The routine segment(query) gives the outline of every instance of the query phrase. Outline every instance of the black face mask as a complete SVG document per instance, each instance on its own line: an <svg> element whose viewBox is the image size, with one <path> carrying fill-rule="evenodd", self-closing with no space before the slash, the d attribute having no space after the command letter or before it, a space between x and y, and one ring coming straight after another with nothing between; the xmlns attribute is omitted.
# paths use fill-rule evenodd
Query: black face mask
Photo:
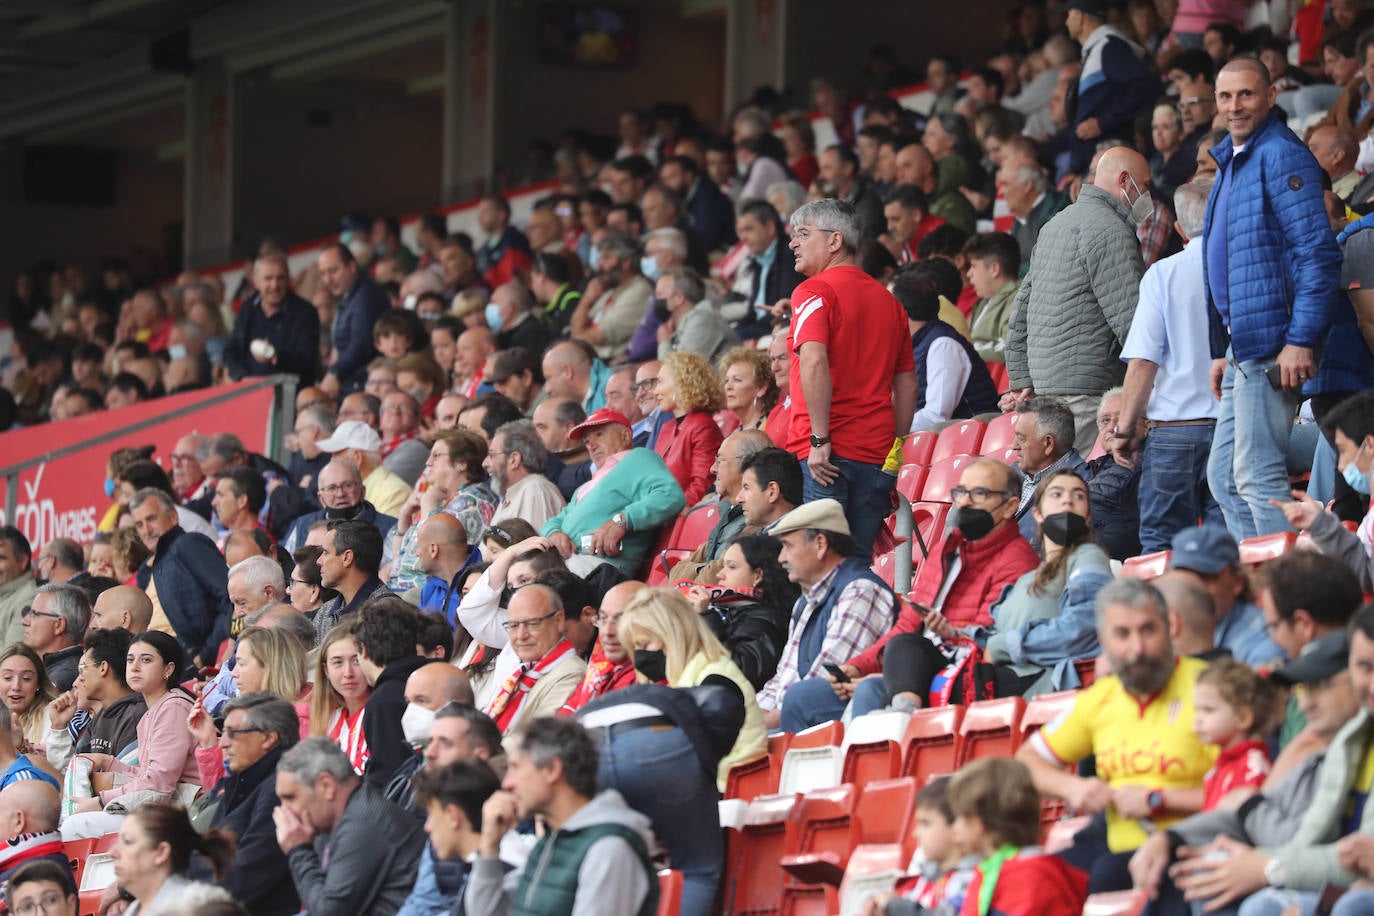
<svg viewBox="0 0 1374 916"><path fill-rule="evenodd" d="M671 318L671 312L666 299L654 296L652 300L653 313L660 324L665 323Z"/></svg>
<svg viewBox="0 0 1374 916"><path fill-rule="evenodd" d="M362 509L363 504L360 502L354 506L338 508L327 508L324 510L326 519L333 520L351 520L357 517Z"/></svg>
<svg viewBox="0 0 1374 916"><path fill-rule="evenodd" d="M1040 524L1041 533L1053 543L1062 547L1072 542L1077 542L1083 539L1089 532L1089 527L1086 519L1079 515L1069 512L1058 512L1044 517Z"/></svg>
<svg viewBox="0 0 1374 916"><path fill-rule="evenodd" d="M650 681L655 683L667 681L666 666L666 654L661 650L636 649L634 653L634 668Z"/></svg>
<svg viewBox="0 0 1374 916"><path fill-rule="evenodd" d="M953 527L957 528L967 541L976 541L982 539L995 527L996 522L990 511L967 506L955 508L951 516Z"/></svg>

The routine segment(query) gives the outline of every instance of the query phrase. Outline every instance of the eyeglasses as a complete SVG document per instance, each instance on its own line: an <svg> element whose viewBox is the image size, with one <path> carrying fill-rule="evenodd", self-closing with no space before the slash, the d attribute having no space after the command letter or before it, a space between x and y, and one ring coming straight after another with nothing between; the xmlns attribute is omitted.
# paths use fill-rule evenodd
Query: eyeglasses
<svg viewBox="0 0 1374 916"><path fill-rule="evenodd" d="M182 463L191 462L196 460L196 454L173 453L169 456L171 461L174 463Z"/></svg>
<svg viewBox="0 0 1374 916"><path fill-rule="evenodd" d="M315 584L306 580L302 580L293 576L291 580L292 584L303 585L309 586Z"/></svg>
<svg viewBox="0 0 1374 916"><path fill-rule="evenodd" d="M794 231L793 236L799 241L803 242L807 240L813 232L828 233L840 232L840 230L820 227L799 227Z"/></svg>
<svg viewBox="0 0 1374 916"><path fill-rule="evenodd" d="M50 612L45 612L36 610L30 606L24 606L21 611L21 618L26 619L32 616L45 617L53 619L61 619L61 614Z"/></svg>
<svg viewBox="0 0 1374 916"><path fill-rule="evenodd" d="M654 377L638 381L634 384L634 388L637 392L650 389L656 386L659 380L657 377Z"/></svg>
<svg viewBox="0 0 1374 916"><path fill-rule="evenodd" d="M971 503L980 504L987 501L994 496L1003 499L1011 497L1003 491L997 491L982 487L967 488L962 486L956 486L950 490L951 502L957 502L962 499L968 499Z"/></svg>
<svg viewBox="0 0 1374 916"><path fill-rule="evenodd" d="M732 462L742 462L744 459L738 456L718 456L713 460L712 467L717 467L725 463Z"/></svg>
<svg viewBox="0 0 1374 916"><path fill-rule="evenodd" d="M40 913L52 913L57 911L64 901L63 895L55 891L48 891L43 893L38 900L27 902L16 907L13 911L17 916L36 916Z"/></svg>
<svg viewBox="0 0 1374 916"><path fill-rule="evenodd" d="M545 622L560 612L554 611L545 615L527 620L513 621L506 621L501 623L502 628L509 633L513 633L523 627L531 633L537 633Z"/></svg>
<svg viewBox="0 0 1374 916"><path fill-rule="evenodd" d="M355 490L360 488L361 484L353 482L327 485L318 488L318 492L322 495L332 495L336 493Z"/></svg>
<svg viewBox="0 0 1374 916"><path fill-rule="evenodd" d="M243 735L253 733L263 733L266 729L253 727L243 728L232 728L226 727L223 731L223 735L230 740L236 740Z"/></svg>
<svg viewBox="0 0 1374 916"><path fill-rule="evenodd" d="M594 619L594 621L598 627L603 627L612 624L617 624L623 615L623 613L611 615L603 612L598 612Z"/></svg>

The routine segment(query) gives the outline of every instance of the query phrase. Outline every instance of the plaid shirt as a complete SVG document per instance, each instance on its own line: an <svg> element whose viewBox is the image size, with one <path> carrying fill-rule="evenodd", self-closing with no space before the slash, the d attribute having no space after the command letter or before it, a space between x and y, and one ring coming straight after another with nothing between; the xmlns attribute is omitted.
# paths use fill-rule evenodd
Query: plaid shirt
<svg viewBox="0 0 1374 916"><path fill-rule="evenodd" d="M1158 199L1153 199L1153 213L1137 226L1137 236L1140 242L1142 257L1147 268L1153 263L1166 251L1173 225L1173 217L1165 205Z"/></svg>
<svg viewBox="0 0 1374 916"><path fill-rule="evenodd" d="M798 671L801 635L826 595L838 569L838 565L818 582L804 591L794 612L787 642L776 672L757 696L758 707L767 711L780 708L785 691L804 678L819 677L825 663L843 664L877 641L893 620L893 599L891 593L874 581L862 578L852 581L837 598L830 615L821 650L807 672Z"/></svg>

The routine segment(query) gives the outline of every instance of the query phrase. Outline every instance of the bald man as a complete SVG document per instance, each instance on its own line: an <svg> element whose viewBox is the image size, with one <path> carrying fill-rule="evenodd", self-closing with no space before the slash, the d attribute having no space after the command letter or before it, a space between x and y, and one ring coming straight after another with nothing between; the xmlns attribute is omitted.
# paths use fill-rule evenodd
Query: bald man
<svg viewBox="0 0 1374 916"><path fill-rule="evenodd" d="M1141 220L1153 213L1148 162L1139 153L1124 147L1113 147L1102 154L1090 185L1085 183L1078 200L1044 225L1032 254L1029 270L1014 303L1008 331L1006 361L1012 390L1002 397L1002 409L1011 411L1034 395L1052 395L1068 403L1075 417L1075 448L1087 455L1097 438L1096 417L1102 394L1121 383L1125 372L1119 356L1135 312L1144 265L1136 232Z"/></svg>
<svg viewBox="0 0 1374 916"><path fill-rule="evenodd" d="M0 883L6 882L19 866L38 860L52 861L66 868L70 865L61 847L62 839L59 829L60 797L58 790L42 780L29 779L12 783L0 792L0 835L14 844L0 866Z"/></svg>
<svg viewBox="0 0 1374 916"><path fill-rule="evenodd" d="M135 634L147 631L153 612L152 602L145 592L133 586L119 585L106 590L99 595L95 601L86 632L103 629L123 628Z"/></svg>
<svg viewBox="0 0 1374 916"><path fill-rule="evenodd" d="M1354 190L1361 180L1361 176L1355 168L1359 153L1359 146L1354 134L1347 128L1333 125L1317 127L1307 138L1307 147L1331 181L1331 190L1343 201L1350 201Z"/></svg>
<svg viewBox="0 0 1374 916"><path fill-rule="evenodd" d="M481 555L469 550L465 527L455 516L440 512L423 522L418 532L416 549L419 569L427 576L421 586L408 590L402 597L426 612L442 612L451 623L461 600L459 573Z"/></svg>
<svg viewBox="0 0 1374 916"><path fill-rule="evenodd" d="M578 342L562 342L551 347L543 358L541 369L545 379L544 390L549 397L567 398L579 402L588 415L605 405L605 384L610 374L610 368L599 359L593 357Z"/></svg>
<svg viewBox="0 0 1374 916"><path fill-rule="evenodd" d="M496 348L496 337L488 327L466 329L459 337L457 341L453 368L454 390L469 398L475 397L483 379L483 371L487 358Z"/></svg>
<svg viewBox="0 0 1374 916"><path fill-rule="evenodd" d="M592 648L585 675L577 688L559 711L559 715L571 715L593 700L611 692L634 684L636 675L633 663L633 647L621 644L618 631L620 616L630 602L648 584L632 580L617 584L607 591L602 600L600 609L594 619L596 627L596 641Z"/></svg>

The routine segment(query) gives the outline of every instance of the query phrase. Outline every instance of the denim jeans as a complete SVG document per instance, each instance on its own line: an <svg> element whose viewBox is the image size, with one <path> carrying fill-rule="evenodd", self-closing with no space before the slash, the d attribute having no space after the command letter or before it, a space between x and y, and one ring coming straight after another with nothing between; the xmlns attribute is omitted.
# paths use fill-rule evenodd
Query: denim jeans
<svg viewBox="0 0 1374 916"><path fill-rule="evenodd" d="M1314 916L1320 900L1319 893L1273 888L1265 888L1253 894L1240 903L1237 911L1240 916L1279 916L1291 906L1300 906L1302 916Z"/></svg>
<svg viewBox="0 0 1374 916"><path fill-rule="evenodd" d="M1291 501L1291 495L1285 457L1300 396L1287 390L1277 391L1270 386L1264 371L1275 363L1274 358L1233 363L1229 349L1218 419L1207 469L1208 482L1224 516L1228 529L1236 540L1291 530L1281 510L1268 504L1270 500Z"/></svg>
<svg viewBox="0 0 1374 916"><path fill-rule="evenodd" d="M594 730L600 755L598 784L601 789L617 789L629 806L649 817L655 834L670 856L672 868L683 872L684 884L681 912L684 916L707 916L711 913L724 858L724 843L717 806L720 797L713 774L706 774L687 735L675 727L654 726L623 731L611 736L607 730Z"/></svg>
<svg viewBox="0 0 1374 916"><path fill-rule="evenodd" d="M829 486L822 486L813 478L805 459L801 463L804 479L803 500L809 502L824 498L833 498L843 506L854 543L854 555L866 560L871 559L873 545L883 521L892 511L891 495L895 487L896 477L883 471L880 464L868 464L832 456L831 461L838 470L837 480Z"/></svg>
<svg viewBox="0 0 1374 916"><path fill-rule="evenodd" d="M1176 532L1196 525L1199 518L1219 524L1225 524L1221 511L1207 483L1207 468L1214 432L1214 425L1157 427L1149 431L1140 460L1141 472L1138 491L1141 552L1150 553L1169 549Z"/></svg>
<svg viewBox="0 0 1374 916"><path fill-rule="evenodd" d="M884 683L881 677L862 678L856 685L851 700L848 704L836 695L829 681L822 678L803 679L785 692L780 716L780 727L782 731L793 734L815 725L841 719L848 710L851 718L885 708L887 704Z"/></svg>

